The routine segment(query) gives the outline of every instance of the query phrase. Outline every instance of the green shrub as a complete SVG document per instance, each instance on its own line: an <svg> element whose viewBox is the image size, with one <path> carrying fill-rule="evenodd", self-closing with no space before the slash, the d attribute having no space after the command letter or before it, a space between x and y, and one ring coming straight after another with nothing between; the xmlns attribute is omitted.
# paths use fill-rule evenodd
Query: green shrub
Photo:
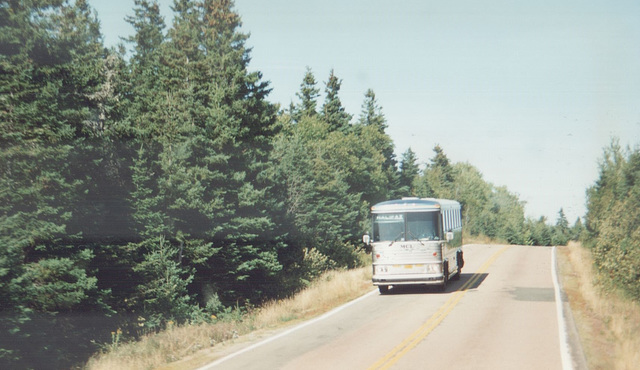
<svg viewBox="0 0 640 370"><path fill-rule="evenodd" d="M640 264L640 153L639 149L623 151L615 140L605 151L604 157L600 164L600 177L588 191L586 226L587 231L586 244L592 249L595 265L601 283L619 287L634 299L640 299L640 272L638 268Z"/></svg>

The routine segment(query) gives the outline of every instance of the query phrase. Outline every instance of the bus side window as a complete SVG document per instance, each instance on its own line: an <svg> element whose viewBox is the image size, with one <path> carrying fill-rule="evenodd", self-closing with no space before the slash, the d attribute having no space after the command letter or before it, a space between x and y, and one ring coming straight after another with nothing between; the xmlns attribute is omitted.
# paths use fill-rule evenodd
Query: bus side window
<svg viewBox="0 0 640 370"><path fill-rule="evenodd" d="M443 228L444 232L447 232L448 230L448 222L447 215L446 211L443 211L442 217L443 219Z"/></svg>
<svg viewBox="0 0 640 370"><path fill-rule="evenodd" d="M445 225L445 232L449 232L451 230L450 217L450 213L448 210L444 212L445 220L444 227Z"/></svg>

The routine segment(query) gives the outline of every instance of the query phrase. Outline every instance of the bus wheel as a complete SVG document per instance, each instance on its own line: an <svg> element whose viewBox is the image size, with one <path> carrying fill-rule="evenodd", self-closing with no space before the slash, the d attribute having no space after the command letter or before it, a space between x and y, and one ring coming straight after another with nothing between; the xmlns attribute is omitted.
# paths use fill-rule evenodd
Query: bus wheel
<svg viewBox="0 0 640 370"><path fill-rule="evenodd" d="M388 285L379 285L378 287L380 294L384 294L388 293L389 287Z"/></svg>

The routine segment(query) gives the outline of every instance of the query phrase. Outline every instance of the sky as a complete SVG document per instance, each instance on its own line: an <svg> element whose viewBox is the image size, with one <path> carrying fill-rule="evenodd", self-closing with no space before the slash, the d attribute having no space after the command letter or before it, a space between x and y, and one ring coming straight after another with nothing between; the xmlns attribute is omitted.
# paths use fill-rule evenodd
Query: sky
<svg viewBox="0 0 640 370"><path fill-rule="evenodd" d="M409 147L416 153L421 165L432 159L434 145L440 145L452 162L468 162L481 172L485 180L497 186L505 186L525 203L525 216L537 219L544 215L551 224L556 222L561 207L571 224L586 213L586 190L598 179L598 165L604 150L616 137L623 147L638 148L640 144L640 2L633 0L567 0L545 1L471 0L449 1L413 0L394 1L382 0L235 0L235 8L242 18L242 32L251 34L246 45L252 48L249 70L262 72L264 80L270 81L272 90L268 100L286 107L294 101L307 67L311 68L323 96L325 84L332 69L342 81L339 97L348 113L359 117L366 90L372 88L389 125L387 132L394 142L398 159ZM134 31L123 19L133 13L134 0L88 0L98 13L106 46L114 46ZM167 28L171 26L171 0L159 0Z"/></svg>

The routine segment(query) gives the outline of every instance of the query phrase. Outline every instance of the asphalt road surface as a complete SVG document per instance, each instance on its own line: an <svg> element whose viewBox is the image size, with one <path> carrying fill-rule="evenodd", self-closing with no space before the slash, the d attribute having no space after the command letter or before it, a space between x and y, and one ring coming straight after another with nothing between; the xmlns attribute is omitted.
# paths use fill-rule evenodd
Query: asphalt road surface
<svg viewBox="0 0 640 370"><path fill-rule="evenodd" d="M388 295L380 295L377 290L329 314L222 358L201 369L474 369L563 369L562 342L552 274L552 248L542 247L481 245L464 246L465 264L460 281L450 281L445 292L440 292L437 288L405 287L390 290Z"/></svg>

